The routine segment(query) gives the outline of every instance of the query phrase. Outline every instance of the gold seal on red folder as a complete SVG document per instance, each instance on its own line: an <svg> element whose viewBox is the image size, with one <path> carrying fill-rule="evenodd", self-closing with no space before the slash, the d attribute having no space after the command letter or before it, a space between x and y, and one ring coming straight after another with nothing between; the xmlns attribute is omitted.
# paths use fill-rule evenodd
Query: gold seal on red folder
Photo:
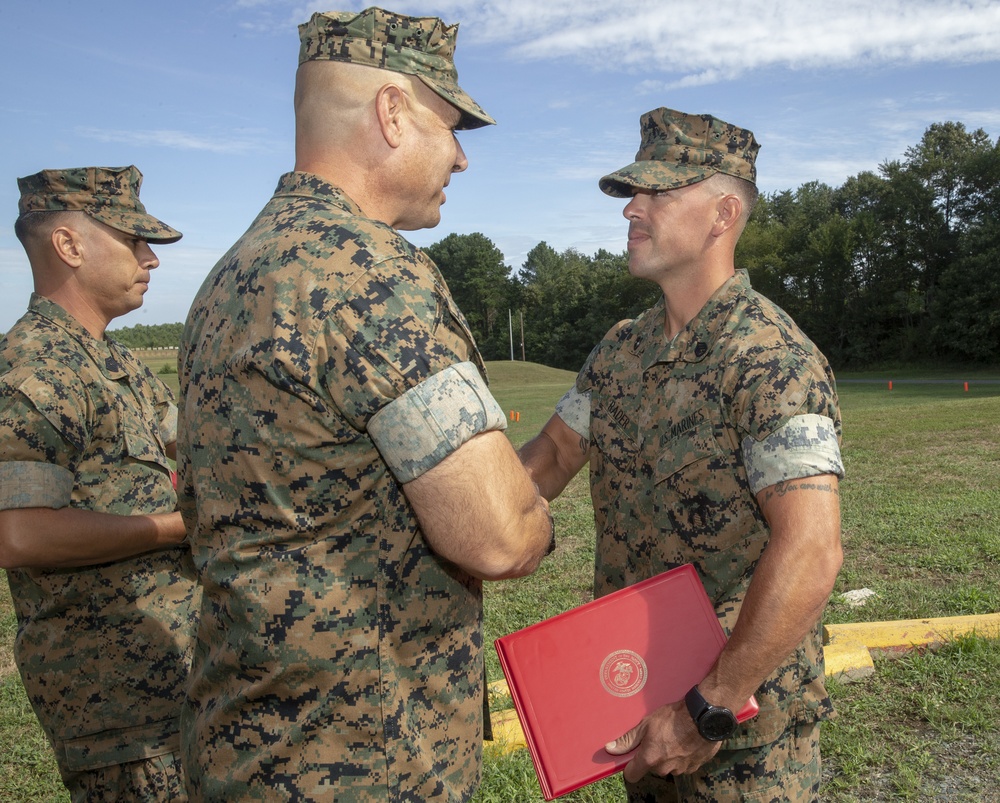
<svg viewBox="0 0 1000 803"><path fill-rule="evenodd" d="M602 685L608 693L618 697L629 697L639 692L644 686L648 676L648 672L645 662L641 656L630 650L617 650L608 655L602 663L600 674Z"/></svg>

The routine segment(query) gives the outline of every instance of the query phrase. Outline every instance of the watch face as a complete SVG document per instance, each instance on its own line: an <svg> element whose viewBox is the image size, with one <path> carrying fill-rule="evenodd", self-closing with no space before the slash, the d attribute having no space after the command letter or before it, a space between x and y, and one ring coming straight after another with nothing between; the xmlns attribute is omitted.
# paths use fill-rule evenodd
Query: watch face
<svg viewBox="0 0 1000 803"><path fill-rule="evenodd" d="M699 731L704 738L714 741L720 741L729 737L733 732L737 725L735 717L728 709L710 706L698 720Z"/></svg>

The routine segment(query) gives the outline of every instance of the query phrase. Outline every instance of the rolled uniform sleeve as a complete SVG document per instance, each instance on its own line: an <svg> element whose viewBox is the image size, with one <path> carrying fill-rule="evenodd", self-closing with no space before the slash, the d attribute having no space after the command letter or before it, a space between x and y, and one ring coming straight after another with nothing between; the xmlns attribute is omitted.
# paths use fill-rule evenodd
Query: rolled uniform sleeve
<svg viewBox="0 0 1000 803"><path fill-rule="evenodd" d="M172 401L159 407L158 412L160 417L158 422L160 435L163 443L166 444L175 443L177 438L178 414L178 408Z"/></svg>
<svg viewBox="0 0 1000 803"><path fill-rule="evenodd" d="M178 410L174 396L169 387L157 376L150 371L148 367L142 364L143 369L151 387L153 404L156 412L158 429L162 442L166 444L177 442Z"/></svg>
<svg viewBox="0 0 1000 803"><path fill-rule="evenodd" d="M593 366L602 349L610 338L615 338L630 320L624 320L617 323L607 334L603 340L594 347L578 373L574 386L567 391L556 404L555 412L563 422L586 441L590 442L591 404L592 390L594 383Z"/></svg>
<svg viewBox="0 0 1000 803"><path fill-rule="evenodd" d="M833 378L824 368L824 363L804 353L774 355L772 359L758 359L757 364L746 372L748 393L738 395L733 414L740 420L742 457L751 491L755 494L775 483L825 474L845 475L840 449L841 422Z"/></svg>
<svg viewBox="0 0 1000 803"><path fill-rule="evenodd" d="M74 391L72 378L66 371L55 371L50 377L21 376L19 372L12 372L5 377L0 390L0 446L4 458L0 465L0 510L38 507L59 509L70 504L75 480L73 465L84 432L76 424L81 407L79 397Z"/></svg>
<svg viewBox="0 0 1000 803"><path fill-rule="evenodd" d="M74 477L72 472L62 467L40 462L19 461L9 462L0 463L0 510L31 508L39 507L56 509L68 506L71 501Z"/></svg>
<svg viewBox="0 0 1000 803"><path fill-rule="evenodd" d="M586 441L590 441L590 416L591 394L589 390L580 392L577 385L566 392L556 405L555 412L563 421L569 427Z"/></svg>
<svg viewBox="0 0 1000 803"><path fill-rule="evenodd" d="M751 490L756 494L764 488L781 482L825 474L833 474L843 479L844 469L834 422L830 417L814 414L801 414L793 417L776 431L758 442L749 436L742 443L743 455Z"/></svg>
<svg viewBox="0 0 1000 803"><path fill-rule="evenodd" d="M410 259L389 259L361 274L330 315L325 336L327 355L322 361L326 387L335 407L351 426L368 435L397 481L403 484L423 474L478 433L507 427L503 412L488 390L484 367L462 314L454 304L435 265L419 251Z"/></svg>
<svg viewBox="0 0 1000 803"><path fill-rule="evenodd" d="M382 408L369 422L367 431L398 482L405 484L432 468L474 436L486 431L506 429L506 420L502 410L490 393L476 366L470 362L463 362L449 367L425 380Z"/></svg>

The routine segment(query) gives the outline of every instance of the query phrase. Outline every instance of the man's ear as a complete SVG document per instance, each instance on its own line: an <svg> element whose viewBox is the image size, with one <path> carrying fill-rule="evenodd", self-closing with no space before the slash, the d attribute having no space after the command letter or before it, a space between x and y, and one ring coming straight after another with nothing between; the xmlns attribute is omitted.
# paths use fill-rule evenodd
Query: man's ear
<svg viewBox="0 0 1000 803"><path fill-rule="evenodd" d="M405 92L399 85L389 83L381 87L376 94L375 103L376 114L382 136L389 147L398 148L401 142L404 123L404 118L408 108L409 100Z"/></svg>
<svg viewBox="0 0 1000 803"><path fill-rule="evenodd" d="M742 211L742 203L739 197L734 194L727 194L720 201L717 208L717 218L712 232L717 236L722 234L736 226L740 218Z"/></svg>
<svg viewBox="0 0 1000 803"><path fill-rule="evenodd" d="M77 268L82 264L84 248L81 235L76 228L65 225L59 225L50 233L50 241L58 258L71 268Z"/></svg>

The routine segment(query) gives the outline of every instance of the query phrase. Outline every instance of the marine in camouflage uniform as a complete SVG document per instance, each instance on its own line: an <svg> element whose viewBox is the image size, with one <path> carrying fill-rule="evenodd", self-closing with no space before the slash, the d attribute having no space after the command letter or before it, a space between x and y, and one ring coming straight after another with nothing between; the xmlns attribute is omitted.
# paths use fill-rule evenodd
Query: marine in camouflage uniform
<svg viewBox="0 0 1000 803"><path fill-rule="evenodd" d="M635 320L617 325L595 350L578 379L576 391L588 398L589 437L592 449L590 478L598 535L594 596L601 596L685 563L694 563L727 633L734 628L755 566L768 542L769 528L755 497L763 486L815 473L841 473L838 445L840 420L833 376L824 358L783 312L751 289L746 274L740 271L672 343L663 344L664 307L662 301ZM825 691L821 631L818 623L807 639L755 692L761 712L725 741L724 752L769 745L791 726L829 717L833 707ZM800 453L792 460L768 460L758 477L744 460L762 448ZM757 772L764 788L780 778L778 767L762 763ZM727 799L709 784L704 797L683 797L687 800ZM743 450L746 440L766 445ZM682 775L677 782L682 787L691 780ZM648 779L645 786L657 787L658 780Z"/></svg>
<svg viewBox="0 0 1000 803"><path fill-rule="evenodd" d="M504 438L505 416L486 388L484 364L437 267L384 220L365 216L365 205L323 176L300 169L281 177L273 197L246 232L206 278L187 320L181 354L181 484L192 546L205 596L184 724L184 754L192 798L201 800L468 800L478 782L483 731L482 585L474 570L438 555L410 489L469 448L474 439L493 434L509 451L509 472L523 480L545 548L551 535L547 509ZM455 30L434 18L409 18L372 8L360 14L316 15L301 28L303 65L328 58L439 81L461 127L492 122L455 84L451 64ZM460 504L442 483L437 503L463 539ZM469 473L469 486L476 486L489 465ZM399 82L392 72L382 72L379 82ZM442 70L424 73L421 64L437 64Z"/></svg>
<svg viewBox="0 0 1000 803"><path fill-rule="evenodd" d="M87 562L83 555L64 561L58 544L46 541L42 525L26 534L35 554L5 561L8 579L18 619L14 654L29 700L53 747L62 777L75 801L185 800L179 762L179 717L192 646L197 595L189 552L180 545L154 550L145 538L128 535L139 555ZM58 303L36 292L28 310L0 343L0 517L71 509L119 517L139 527L139 515L173 517L180 524L167 449L176 439L177 412L170 390L121 344L97 336ZM66 212L85 214L129 236L171 243L181 235L147 214L137 198L141 175L132 167L46 171L20 180L22 216ZM96 527L112 526L111 519L100 519ZM69 530L67 538L88 538ZM83 551L102 546L81 544Z"/></svg>
<svg viewBox="0 0 1000 803"><path fill-rule="evenodd" d="M694 563L727 633L734 632L757 567L770 543L772 528L760 499L772 489L789 490L798 482L828 485L844 474L839 449L841 425L833 374L825 358L782 310L751 289L746 272L736 271L715 290L694 317L671 337L666 296L636 319L617 324L596 347L546 430L556 438L570 434L582 443L574 465L581 465L588 454L598 537L594 594L599 597L685 563ZM814 800L819 789L818 721L833 715L832 705L825 691L821 628L814 620L802 640L753 691L761 707L758 716L736 727L697 772L664 778L651 774L627 785L630 801ZM601 180L601 188L610 195L627 198L639 189L657 193L696 184L719 171L750 182L757 145L751 133L714 119L661 109L642 116L643 143L635 163ZM530 464L534 447L529 442L521 456ZM839 526L833 521L836 549L839 555Z"/></svg>

